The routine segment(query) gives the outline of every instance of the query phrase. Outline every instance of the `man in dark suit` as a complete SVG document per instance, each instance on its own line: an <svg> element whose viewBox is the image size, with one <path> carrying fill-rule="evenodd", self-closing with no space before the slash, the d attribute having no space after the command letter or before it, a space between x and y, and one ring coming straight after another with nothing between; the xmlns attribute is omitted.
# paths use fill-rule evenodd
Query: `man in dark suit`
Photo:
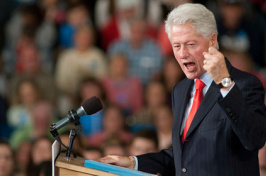
<svg viewBox="0 0 266 176"><path fill-rule="evenodd" d="M212 13L202 5L198 4L184 4L174 9L168 16L166 23L166 31L172 45L174 54L177 61L180 65L187 78L183 80L174 87L173 92L172 103L174 119L173 126L173 131L172 148L167 150L163 150L157 153L151 153L134 157L130 157L108 156L100 159L101 162L110 163L151 173L160 173L166 176L174 175L179 176L183 175L190 176L259 176L258 151L265 144L266 138L266 108L264 104L264 90L260 81L254 76L236 69L228 61L218 49L217 36L217 31L215 19ZM200 88L196 87L200 84Z"/></svg>

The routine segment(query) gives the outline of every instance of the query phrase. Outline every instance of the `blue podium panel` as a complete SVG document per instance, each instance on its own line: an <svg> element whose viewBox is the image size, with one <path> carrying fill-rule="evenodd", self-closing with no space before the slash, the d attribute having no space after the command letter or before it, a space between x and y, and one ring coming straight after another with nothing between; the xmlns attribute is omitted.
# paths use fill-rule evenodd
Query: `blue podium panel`
<svg viewBox="0 0 266 176"><path fill-rule="evenodd" d="M86 158L84 165L86 167L99 170L104 171L115 174L123 176L154 176L156 175L146 173L139 171L122 167L117 166L109 164L102 163L95 161L87 159Z"/></svg>

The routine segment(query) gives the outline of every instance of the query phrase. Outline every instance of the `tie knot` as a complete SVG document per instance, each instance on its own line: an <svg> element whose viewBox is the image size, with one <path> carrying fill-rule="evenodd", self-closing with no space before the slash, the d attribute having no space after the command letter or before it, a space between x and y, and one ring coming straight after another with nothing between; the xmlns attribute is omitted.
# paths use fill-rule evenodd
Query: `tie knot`
<svg viewBox="0 0 266 176"><path fill-rule="evenodd" d="M195 88L196 89L202 90L205 86L205 83L200 80L201 79L196 79Z"/></svg>

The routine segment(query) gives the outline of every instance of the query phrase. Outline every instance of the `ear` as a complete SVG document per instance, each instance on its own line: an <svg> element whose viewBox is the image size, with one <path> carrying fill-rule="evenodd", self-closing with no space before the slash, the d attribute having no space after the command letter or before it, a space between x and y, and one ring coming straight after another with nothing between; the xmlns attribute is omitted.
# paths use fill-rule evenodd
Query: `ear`
<svg viewBox="0 0 266 176"><path fill-rule="evenodd" d="M209 42L209 46L213 46L213 47L217 48L217 43L218 45L217 39L217 35L214 33L213 32L210 36Z"/></svg>

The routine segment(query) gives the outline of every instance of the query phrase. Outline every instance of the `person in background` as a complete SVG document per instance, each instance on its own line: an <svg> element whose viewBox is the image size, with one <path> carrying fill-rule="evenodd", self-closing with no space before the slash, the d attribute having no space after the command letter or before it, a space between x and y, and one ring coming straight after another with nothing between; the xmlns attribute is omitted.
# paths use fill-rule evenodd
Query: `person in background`
<svg viewBox="0 0 266 176"><path fill-rule="evenodd" d="M121 54L117 54L110 58L109 73L107 77L103 78L102 83L106 93L107 97L107 101L112 104L115 104L121 107L126 115L127 116L132 115L138 112L143 106L143 89L142 85L140 81L137 77L130 75L129 74L128 70L129 66L128 64L128 60L125 55Z"/></svg>
<svg viewBox="0 0 266 176"><path fill-rule="evenodd" d="M157 81L152 81L151 83L150 81L146 88L144 98L145 96L145 106L138 112L129 118L128 120L130 124L131 130L133 132L139 131L145 129L154 129L153 116L158 107L166 103L167 102L166 97L166 91L164 86L161 82Z"/></svg>
<svg viewBox="0 0 266 176"><path fill-rule="evenodd" d="M22 141L30 141L46 135L51 136L50 131L49 133L50 126L54 120L54 114L52 106L49 102L41 101L43 102L40 102L36 103L30 112L31 119L31 123L14 131L11 136L10 139L10 143L12 147L16 149Z"/></svg>
<svg viewBox="0 0 266 176"><path fill-rule="evenodd" d="M168 105L160 105L156 110L154 114L154 122L158 139L158 146L159 150L170 148L172 143L172 133L173 117L171 109Z"/></svg>
<svg viewBox="0 0 266 176"><path fill-rule="evenodd" d="M91 26L91 21L88 9L81 3L77 3L79 4L70 5L68 9L66 11L66 15L65 22L60 24L58 31L58 39L59 47L63 49L66 49L74 47L75 45L74 37L76 32L80 27L85 26Z"/></svg>
<svg viewBox="0 0 266 176"><path fill-rule="evenodd" d="M31 142L26 140L26 141L21 142L15 151L16 168L15 171L17 176L27 176L26 174L28 166L30 162L31 148L32 145Z"/></svg>
<svg viewBox="0 0 266 176"><path fill-rule="evenodd" d="M13 129L17 129L26 125L32 124L31 123L31 118L30 113L35 104L41 100L42 100L42 95L43 95L40 89L38 84L32 79L23 79L19 81L15 88L16 92L13 97L16 100L10 100L11 104L10 108L8 109L7 116L8 123Z"/></svg>
<svg viewBox="0 0 266 176"><path fill-rule="evenodd" d="M114 105L109 105L109 106L105 108L103 122L103 130L90 136L88 139L88 146L94 146L99 147L106 141L111 138L116 137L121 141L127 144L131 140L131 136L130 132L127 131L125 122L125 118L124 114L121 109L118 106Z"/></svg>
<svg viewBox="0 0 266 176"><path fill-rule="evenodd" d="M10 146L7 141L0 139L0 176L14 176L14 172L15 164L13 152Z"/></svg>
<svg viewBox="0 0 266 176"><path fill-rule="evenodd" d="M106 59L104 53L98 48L94 44L94 31L91 27L87 26L83 26L78 28L75 34L74 39L75 43L74 47L69 49L62 52L58 59L58 62L56 67L55 74L56 84L59 90L70 95L74 96L78 89L78 86L82 79L86 77L91 76L99 79L106 75Z"/></svg>
<svg viewBox="0 0 266 176"><path fill-rule="evenodd" d="M128 39L123 39L117 40L110 44L107 52L110 57L114 55L123 53L128 59L129 67L129 71L130 75L137 76L141 81L143 85L147 85L151 80L158 76L159 72L163 65L164 60L161 52L159 47L156 42L156 41L146 36L147 25L147 21L142 18L133 18L130 23L130 35Z"/></svg>
<svg viewBox="0 0 266 176"><path fill-rule="evenodd" d="M141 14L141 10L144 9L143 1L139 0L116 0L112 1L108 1L110 2L106 4L105 5L109 6L111 10L112 8L112 13L110 16L107 20L108 21L103 22L99 28L101 36L101 45L104 50L107 50L111 44L113 42L117 40L122 40L130 38L131 32L130 25L131 27L130 21L135 18L138 17L143 17L144 15L145 14ZM156 36L156 30L147 21L147 30L145 31L145 35L150 36L148 37L155 38ZM102 20L105 14L100 13L102 14L95 16L99 18L99 23L104 20ZM102 4L105 2L103 1L98 2ZM97 5L96 8L100 8ZM104 11L106 10L102 10L100 11Z"/></svg>
<svg viewBox="0 0 266 176"><path fill-rule="evenodd" d="M176 60L175 61L174 57L170 57L166 59L163 67L161 72L161 76L159 80L164 84L166 89L167 95L167 104L170 106L172 106L171 102L172 100L172 90L176 83L180 82L185 76Z"/></svg>
<svg viewBox="0 0 266 176"><path fill-rule="evenodd" d="M147 130L142 130L134 134L129 145L129 155L133 156L140 155L148 153L157 152L158 150L158 139L155 131Z"/></svg>
<svg viewBox="0 0 266 176"><path fill-rule="evenodd" d="M78 94L77 107L80 107L81 104L88 99L94 96L95 96L100 99L100 100L103 105L103 107L106 103L106 95L103 87L100 81L92 77L85 77L81 82L79 88ZM80 122L83 128L81 138L82 136L82 141L86 141L87 139L86 138L91 135L101 131L103 128L103 110L100 111L90 115L85 115L80 118Z"/></svg>
<svg viewBox="0 0 266 176"><path fill-rule="evenodd" d="M103 152L100 147L85 147L82 153L82 157L86 158L84 159L97 160L103 156Z"/></svg>
<svg viewBox="0 0 266 176"><path fill-rule="evenodd" d="M30 160L27 170L27 176L34 176L38 171L37 169L38 165L45 161L51 161L52 159L52 142L49 138L45 136L42 136L37 138L32 142L32 146Z"/></svg>
<svg viewBox="0 0 266 176"><path fill-rule="evenodd" d="M115 136L113 137L112 137L105 141L103 145L102 144L103 156L110 155L114 155L123 156L127 155L127 151L125 143L123 143L120 139Z"/></svg>
<svg viewBox="0 0 266 176"><path fill-rule="evenodd" d="M239 52L248 52L251 56L254 62L257 67L265 67L265 52L266 42L265 32L265 28L258 22L258 18L249 19L245 13L245 5L243 0L218 0L218 4L220 12L220 16L217 19L217 25L219 33L218 37L219 47L222 49L226 49L233 50Z"/></svg>

